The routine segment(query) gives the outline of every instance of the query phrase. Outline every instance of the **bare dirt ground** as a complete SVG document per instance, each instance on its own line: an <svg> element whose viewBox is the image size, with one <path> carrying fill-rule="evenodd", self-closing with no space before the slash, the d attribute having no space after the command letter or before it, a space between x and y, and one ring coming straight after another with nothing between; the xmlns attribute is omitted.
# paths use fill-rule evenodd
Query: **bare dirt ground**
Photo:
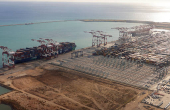
<svg viewBox="0 0 170 110"><path fill-rule="evenodd" d="M146 105L140 103L140 101L150 93L149 91L145 90L141 90L134 88L114 83L110 84L104 83L98 80L90 79L78 74L82 74L72 70L66 70L59 67L53 66L48 64L44 66L20 72L14 73L12 78L7 78L10 76L4 76L0 78L0 81L9 86L15 90L9 93L0 96L0 100L3 102L10 102L11 105L17 103L22 106L20 108L24 107L24 109L31 110L62 110L60 109L67 110L67 109L74 110L114 110L118 109L125 110L149 110L142 107ZM16 109L20 110L19 107ZM144 94L140 93L144 92ZM155 110L157 109L152 109Z"/></svg>

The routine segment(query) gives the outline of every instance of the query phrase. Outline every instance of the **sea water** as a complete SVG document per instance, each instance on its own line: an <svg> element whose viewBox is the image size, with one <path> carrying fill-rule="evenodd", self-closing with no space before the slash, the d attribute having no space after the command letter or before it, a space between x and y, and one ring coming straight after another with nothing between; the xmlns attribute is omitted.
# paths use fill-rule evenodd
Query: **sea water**
<svg viewBox="0 0 170 110"><path fill-rule="evenodd" d="M4 87L0 86L0 95L10 92L11 90L8 89ZM1 104L0 105L0 110L12 110L10 106L9 105Z"/></svg>
<svg viewBox="0 0 170 110"><path fill-rule="evenodd" d="M4 87L0 86L0 95L10 92L11 90L8 89Z"/></svg>
<svg viewBox="0 0 170 110"><path fill-rule="evenodd" d="M1 104L0 105L0 109L3 110L12 110L12 109L9 105Z"/></svg>

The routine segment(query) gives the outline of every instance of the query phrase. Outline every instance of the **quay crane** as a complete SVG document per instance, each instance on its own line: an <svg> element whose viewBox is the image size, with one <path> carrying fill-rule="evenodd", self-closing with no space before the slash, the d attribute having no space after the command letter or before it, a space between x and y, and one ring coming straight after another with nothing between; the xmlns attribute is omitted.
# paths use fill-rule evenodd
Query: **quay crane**
<svg viewBox="0 0 170 110"><path fill-rule="evenodd" d="M100 35L103 36L101 38L103 39L104 45L104 46L107 45L107 37L112 37L112 35L109 35L105 33L102 31L100 31Z"/></svg>
<svg viewBox="0 0 170 110"><path fill-rule="evenodd" d="M96 31L96 32L93 30L89 31L91 32L84 31L85 33L89 33L92 34L93 38L92 39L92 47L96 45L98 47L100 47L101 44L104 44L104 46L107 45L107 37L112 37L112 35L109 35L105 33L102 31Z"/></svg>
<svg viewBox="0 0 170 110"><path fill-rule="evenodd" d="M8 67L10 69L15 67L14 59L15 55L15 52L10 49L9 48L4 46L0 46L1 49L3 50L2 55L2 61L4 69L6 67Z"/></svg>
<svg viewBox="0 0 170 110"><path fill-rule="evenodd" d="M99 39L100 35L99 37L96 32L93 31L95 30L91 30L90 32L85 31L83 32L92 34L93 38L92 39L92 46L93 48L96 44L97 47L100 47L101 41Z"/></svg>

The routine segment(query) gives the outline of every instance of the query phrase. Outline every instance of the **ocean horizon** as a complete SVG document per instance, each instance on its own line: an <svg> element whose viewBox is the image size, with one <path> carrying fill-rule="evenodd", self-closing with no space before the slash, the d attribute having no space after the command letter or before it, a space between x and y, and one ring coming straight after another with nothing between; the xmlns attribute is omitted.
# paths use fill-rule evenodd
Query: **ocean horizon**
<svg viewBox="0 0 170 110"><path fill-rule="evenodd" d="M135 4L105 3L90 3L82 2L84 3L78 2L0 2L0 25L18 24L34 22L44 22L48 21L67 20L90 19L106 19L127 20L134 20L145 21L164 22L170 22L170 7L156 6L149 4Z"/></svg>

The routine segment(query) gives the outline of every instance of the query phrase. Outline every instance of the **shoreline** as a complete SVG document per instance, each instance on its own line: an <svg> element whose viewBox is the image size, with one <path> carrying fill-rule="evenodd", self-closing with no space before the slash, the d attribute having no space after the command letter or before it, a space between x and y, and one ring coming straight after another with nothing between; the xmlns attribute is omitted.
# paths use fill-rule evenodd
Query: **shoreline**
<svg viewBox="0 0 170 110"><path fill-rule="evenodd" d="M30 25L37 24L48 23L57 22L61 22L72 21L70 20L61 20L63 21L59 20L60 21L48 21L40 22L36 22L32 23L34 22L28 23L14 24L4 25L0 25L0 27L11 26L24 25Z"/></svg>

